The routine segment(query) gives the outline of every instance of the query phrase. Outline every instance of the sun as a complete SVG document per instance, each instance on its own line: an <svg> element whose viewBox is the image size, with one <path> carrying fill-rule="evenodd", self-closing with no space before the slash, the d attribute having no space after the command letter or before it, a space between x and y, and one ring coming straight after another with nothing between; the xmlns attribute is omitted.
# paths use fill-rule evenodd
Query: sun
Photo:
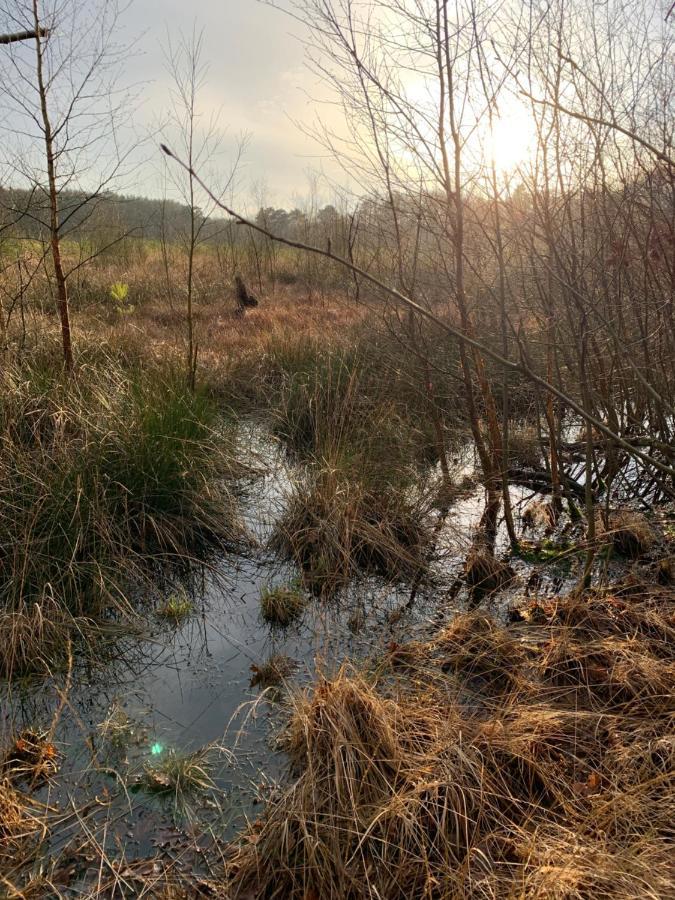
<svg viewBox="0 0 675 900"><path fill-rule="evenodd" d="M487 124L485 142L486 161L490 163L494 160L496 169L503 173L509 173L530 162L536 154L537 137L533 119L524 106L514 101L501 107L499 116L494 116L491 125Z"/></svg>

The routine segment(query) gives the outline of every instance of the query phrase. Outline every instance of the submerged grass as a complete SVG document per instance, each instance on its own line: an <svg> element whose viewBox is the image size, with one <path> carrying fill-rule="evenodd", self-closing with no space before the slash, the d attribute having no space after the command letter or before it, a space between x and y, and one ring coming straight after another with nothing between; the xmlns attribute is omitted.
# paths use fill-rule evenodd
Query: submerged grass
<svg viewBox="0 0 675 900"><path fill-rule="evenodd" d="M105 367L85 369L69 380L40 366L5 369L0 378L0 567L0 674L48 665L63 637L63 628L73 623L82 631L109 608L125 609L128 588L143 575L148 561L183 561L202 554L215 544L235 540L240 533L233 496L225 484L233 469L225 437L217 434L217 411L205 395L191 393L179 380L156 373L127 373L109 361Z"/></svg>
<svg viewBox="0 0 675 900"><path fill-rule="evenodd" d="M255 687L259 686L263 688L277 687L290 677L296 667L295 662L289 657L283 654L274 653L263 662L259 664L253 664L250 666L251 676L250 683L251 687Z"/></svg>

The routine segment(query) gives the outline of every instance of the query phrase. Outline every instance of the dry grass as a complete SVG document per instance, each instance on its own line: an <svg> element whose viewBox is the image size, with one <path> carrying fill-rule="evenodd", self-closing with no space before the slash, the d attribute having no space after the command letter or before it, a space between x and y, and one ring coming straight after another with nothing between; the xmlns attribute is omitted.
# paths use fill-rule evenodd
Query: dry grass
<svg viewBox="0 0 675 900"><path fill-rule="evenodd" d="M542 453L538 429L532 424L514 425L509 431L509 461L523 467L537 469L541 467Z"/></svg>
<svg viewBox="0 0 675 900"><path fill-rule="evenodd" d="M32 858L43 830L43 826L37 805L15 789L9 780L0 776L0 896L10 898L36 897L40 894L34 893L22 883L22 891L14 884L13 875L18 860L26 862Z"/></svg>
<svg viewBox="0 0 675 900"><path fill-rule="evenodd" d="M670 639L674 602L672 594L634 598L629 610L615 599L619 590L549 604L535 624L510 630L481 615L461 616L431 642L397 645L390 651L405 664L385 666L369 678L346 666L296 697L284 742L297 778L283 798L276 800L235 849L227 869L225 885L233 898L368 900L552 897L573 900L672 896L675 886L669 848L675 807L673 669L658 645ZM597 630L591 644L581 639L592 624ZM477 691L467 704L466 683ZM583 618L579 605L588 601L589 615ZM442 673L451 668L455 682Z"/></svg>
<svg viewBox="0 0 675 900"><path fill-rule="evenodd" d="M675 678L675 664L656 659L647 652L639 639L612 637L581 643L563 636L551 643L541 658L541 674L545 683L562 689L565 694L569 693L570 701L601 709L613 709L626 707L634 713L648 714L652 710L662 709L672 695Z"/></svg>
<svg viewBox="0 0 675 900"><path fill-rule="evenodd" d="M295 562L302 571L305 584L315 593L329 596L361 572L374 573L393 580L414 579L426 568L432 534L423 502L412 499L401 488L382 486L376 488L346 475L333 466L325 466L312 474L308 483L301 482L296 485L285 513L277 524L271 540L271 548Z"/></svg>
<svg viewBox="0 0 675 900"><path fill-rule="evenodd" d="M273 654L260 664L252 664L250 667L251 673L250 685L253 687L259 686L263 688L275 687L281 684L291 676L296 667L295 662L289 657L283 654Z"/></svg>
<svg viewBox="0 0 675 900"><path fill-rule="evenodd" d="M442 667L444 671L452 671L468 683L478 681L482 689L494 692L507 692L522 688L523 680L521 672L525 659L525 653L521 644L495 622L491 617L478 613L467 613L456 617L451 624L440 633L434 642L434 646L442 655Z"/></svg>
<svg viewBox="0 0 675 900"><path fill-rule="evenodd" d="M485 597L498 592L502 590L512 583L514 576L513 569L507 564L499 560L488 550L482 546L481 542L476 542L472 547L465 562L464 575L473 597L477 602Z"/></svg>
<svg viewBox="0 0 675 900"><path fill-rule="evenodd" d="M655 534L646 517L641 513L631 510L624 509L615 511L610 514L606 527L601 527L600 534L609 540L617 553L630 558L636 558L647 552L655 544Z"/></svg>
<svg viewBox="0 0 675 900"><path fill-rule="evenodd" d="M367 314L366 307L355 307L334 291L312 299L296 286L254 287L261 304L241 318L238 314L233 281L220 269L212 255L198 258L197 279L199 290L196 298L195 325L202 376L225 390L231 401L245 402L257 396L258 385L249 383L267 380L266 365L270 358L270 343L286 342L293 344L319 338L325 346L327 334L333 335L336 343L347 342ZM151 253L148 259L126 270L124 277L129 286L129 302L135 306L131 314L120 317L110 314L109 285L119 278L119 268L93 270L89 289L95 302L74 314L84 340L88 334L122 349L132 358L181 361L184 353L185 311L181 296L171 298L165 287L164 264L160 254Z"/></svg>

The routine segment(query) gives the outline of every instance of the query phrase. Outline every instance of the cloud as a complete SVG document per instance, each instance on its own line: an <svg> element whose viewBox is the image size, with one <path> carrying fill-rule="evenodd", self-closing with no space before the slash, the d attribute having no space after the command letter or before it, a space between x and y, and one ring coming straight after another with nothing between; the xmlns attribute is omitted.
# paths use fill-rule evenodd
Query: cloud
<svg viewBox="0 0 675 900"><path fill-rule="evenodd" d="M226 152L233 149L240 134L244 131L250 135L244 182L264 182L278 205L288 205L298 193L306 189L308 168L338 170L322 157L322 149L301 130L316 119L319 107L308 98L322 95L316 79L303 64L302 25L255 0L199 0L195 19L195 6L174 0L136 0L125 13L123 25L128 36L141 35L137 53L131 57L126 75L131 81L138 80L146 84L140 118L146 126L151 126L169 103L170 79L166 71L163 51L169 36L175 41L181 33L190 34L193 28L204 31L204 59L208 66L207 81L200 98L200 108L206 119L217 112Z"/></svg>

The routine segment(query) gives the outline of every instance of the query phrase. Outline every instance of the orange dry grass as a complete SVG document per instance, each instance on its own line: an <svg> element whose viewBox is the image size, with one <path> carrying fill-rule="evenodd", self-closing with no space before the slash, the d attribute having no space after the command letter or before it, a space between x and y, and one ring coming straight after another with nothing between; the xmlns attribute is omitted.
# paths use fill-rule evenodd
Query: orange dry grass
<svg viewBox="0 0 675 900"><path fill-rule="evenodd" d="M327 343L348 342L352 333L369 313L365 306L356 306L334 289L311 294L300 284L259 287L253 280L250 285L260 300L260 306L239 317L232 280L219 264L215 253L197 255L195 274L194 319L199 366L210 379L219 382L227 379L235 363L244 363L246 369L257 368L266 356L270 341L302 342L315 337ZM71 314L76 349L81 357L82 351L104 345L128 359L145 363L184 365L186 330L186 314L184 260L180 254L172 251L169 283L160 249L150 249L143 258L129 263L122 260L99 261L71 280ZM49 286L40 272L32 283L26 298L24 313L28 334L28 345L44 347L46 342L58 347L59 330ZM111 295L111 286L116 283L128 285L128 295L121 313ZM11 326L16 330L21 325L16 315Z"/></svg>
<svg viewBox="0 0 675 900"><path fill-rule="evenodd" d="M37 807L24 795L15 789L7 778L0 771L0 897L23 897L23 893L14 887L12 875L18 862L25 862L40 837L44 832L44 824L37 815Z"/></svg>
<svg viewBox="0 0 675 900"><path fill-rule="evenodd" d="M479 615L462 616L431 643L412 642L394 650L405 655L405 666L381 666L371 678L346 668L297 697L284 742L298 777L292 786L243 837L228 866L225 886L233 898L357 900L424 898L431 900L508 897L577 900L644 897L654 900L675 894L675 880L670 859L675 786L672 694L663 694L664 653L652 654L655 630L667 631L674 607L672 594L634 602L630 629L619 634L611 601L607 605L604 630L595 635L608 676L600 691L589 690L588 657L595 653L575 641L575 627L554 621L580 600L563 601L547 622L510 631ZM565 669L575 696L549 683L553 655L577 662ZM448 659L455 674L486 677L488 692L467 697L463 680L442 675ZM602 627L601 594L590 596L595 624ZM505 693L492 690L510 666L514 668ZM649 615L649 629L632 629L643 615Z"/></svg>

